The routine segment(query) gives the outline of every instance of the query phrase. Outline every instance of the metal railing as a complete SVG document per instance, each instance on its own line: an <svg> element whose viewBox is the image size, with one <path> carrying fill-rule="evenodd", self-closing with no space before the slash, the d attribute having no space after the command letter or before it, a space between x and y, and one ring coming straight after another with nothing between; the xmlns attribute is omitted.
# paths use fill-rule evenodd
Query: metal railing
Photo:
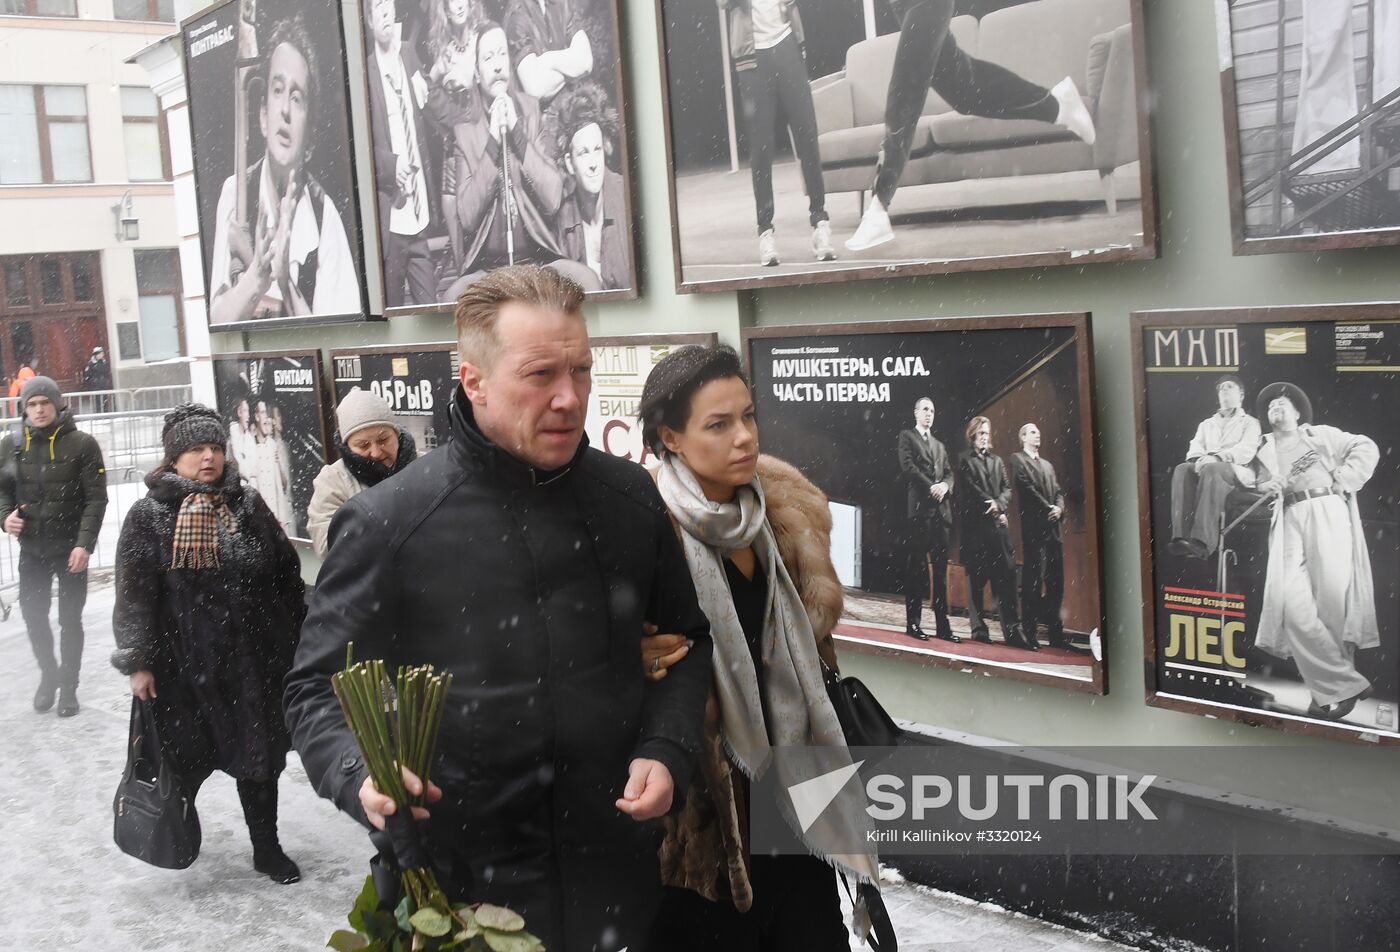
<svg viewBox="0 0 1400 952"><path fill-rule="evenodd" d="M164 456L160 437L164 415L169 409L192 398L189 384L121 390L89 391L63 395L77 428L92 435L100 445L107 471L108 505L96 547L90 561L89 572L109 570L115 566L116 548L124 518L131 506L146 494L145 476ZM5 535L0 547L0 614L7 618L13 607L13 590L18 584L19 544L12 536ZM7 416L0 420L0 433L19 433L20 420L16 412L18 399L4 397ZM12 461L0 460L0 467Z"/></svg>
<svg viewBox="0 0 1400 952"><path fill-rule="evenodd" d="M1277 22L1277 60L1275 102L1275 125L1277 133L1273 166L1245 187L1244 204L1247 208L1268 198L1272 227L1278 235L1301 232L1304 228L1315 225L1330 212L1348 219L1364 215L1377 199L1367 189L1384 188L1385 175L1400 165L1400 150L1381 149L1378 133L1382 127L1394 125L1400 114L1400 89L1393 90L1373 102L1376 55L1375 32L1377 23L1375 0L1367 0L1365 9L1367 45L1358 91L1358 112L1294 154L1285 138L1286 73L1286 0L1279 0ZM1359 140L1360 167L1353 173L1315 173L1313 167L1354 140ZM1293 202L1293 215L1285 221L1285 197Z"/></svg>

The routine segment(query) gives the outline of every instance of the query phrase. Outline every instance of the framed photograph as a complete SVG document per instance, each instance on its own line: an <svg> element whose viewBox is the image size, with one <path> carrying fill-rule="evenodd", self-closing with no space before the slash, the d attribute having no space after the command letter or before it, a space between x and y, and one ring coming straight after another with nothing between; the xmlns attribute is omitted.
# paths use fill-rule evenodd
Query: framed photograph
<svg viewBox="0 0 1400 952"><path fill-rule="evenodd" d="M357 197L341 12L336 0L226 0L181 23L189 101L194 170L210 330L244 330L256 327L366 319L368 309L363 278L361 217Z"/></svg>
<svg viewBox="0 0 1400 952"><path fill-rule="evenodd" d="M1400 417L1390 411L1400 394L1400 304L1141 312L1132 316L1143 559L1143 605L1149 705L1352 741L1400 743L1400 655L1400 512L1400 476L1392 460L1400 439Z"/></svg>
<svg viewBox="0 0 1400 952"><path fill-rule="evenodd" d="M413 436L419 455L426 454L448 439L451 432L450 407L458 381L458 346L456 341L436 343L366 347L331 351L335 406L355 387L371 391L385 399L392 409L396 422Z"/></svg>
<svg viewBox="0 0 1400 952"><path fill-rule="evenodd" d="M776 0L772 12L756 16L748 0L722 0L716 5L657 0L669 164L676 282L681 291L710 291L962 271L1145 259L1157 256L1142 0L956 0L952 3L851 4L825 0Z"/></svg>
<svg viewBox="0 0 1400 952"><path fill-rule="evenodd" d="M330 459L320 353L316 351L216 355L213 360L217 407L228 426L228 458L236 463L244 480L258 490L290 539L309 542L306 519L315 477Z"/></svg>
<svg viewBox="0 0 1400 952"><path fill-rule="evenodd" d="M656 460L643 441L637 420L640 398L651 369L673 351L687 345L714 346L719 339L715 333L640 335L590 338L593 360L592 387L584 429L591 446L609 454L636 461L645 466Z"/></svg>
<svg viewBox="0 0 1400 952"><path fill-rule="evenodd" d="M552 265L583 286L592 300L636 298L637 276L625 104L616 0L422 0L360 0L379 242L387 315L450 309L466 286L489 269L513 263Z"/></svg>
<svg viewBox="0 0 1400 952"><path fill-rule="evenodd" d="M846 591L845 612L834 634L844 649L1100 694L1107 691L1102 639L1103 602L1091 376L1090 324L1086 313L745 329L743 338L758 414L762 451L791 462L828 495L833 519L832 557Z"/></svg>
<svg viewBox="0 0 1400 952"><path fill-rule="evenodd" d="M1233 238L1235 254L1325 250L1400 244L1400 150L1395 143L1400 116L1400 5L1390 0L1216 0Z"/></svg>

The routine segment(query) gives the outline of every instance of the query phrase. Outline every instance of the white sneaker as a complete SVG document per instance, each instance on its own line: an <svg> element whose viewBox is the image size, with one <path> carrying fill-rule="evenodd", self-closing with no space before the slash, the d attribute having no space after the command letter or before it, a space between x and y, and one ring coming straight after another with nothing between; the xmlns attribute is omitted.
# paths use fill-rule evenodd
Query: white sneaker
<svg viewBox="0 0 1400 952"><path fill-rule="evenodd" d="M849 251L862 251L891 241L894 237L889 215L878 199L873 197L865 211L860 224L856 231L844 244Z"/></svg>
<svg viewBox="0 0 1400 952"><path fill-rule="evenodd" d="M1051 89L1051 93L1059 103L1059 111L1055 123L1067 129L1089 145L1093 145L1096 139L1096 133L1093 120L1072 78L1066 77Z"/></svg>
<svg viewBox="0 0 1400 952"><path fill-rule="evenodd" d="M835 260L836 256L833 246L830 224L828 220L823 220L816 225L813 230L812 243L814 255L816 260L825 262Z"/></svg>
<svg viewBox="0 0 1400 952"><path fill-rule="evenodd" d="M768 267L774 267L780 263L778 256L775 237L773 228L760 233L759 240L759 257L761 266Z"/></svg>

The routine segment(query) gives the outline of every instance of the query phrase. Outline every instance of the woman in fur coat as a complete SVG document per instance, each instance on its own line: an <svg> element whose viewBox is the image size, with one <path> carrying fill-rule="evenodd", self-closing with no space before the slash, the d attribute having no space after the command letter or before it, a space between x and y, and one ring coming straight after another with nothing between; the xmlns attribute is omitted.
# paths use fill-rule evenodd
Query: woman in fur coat
<svg viewBox="0 0 1400 952"><path fill-rule="evenodd" d="M821 952L848 949L835 872L861 883L879 881L875 854L849 852L852 843L864 843L865 803L857 784L851 784L805 833L787 801L777 805L811 855L754 855L747 846L750 780L776 747L824 747L836 752L828 770L851 763L844 737L825 688L824 673L837 669L831 634L842 609L842 591L828 552L831 521L825 496L790 465L760 454L752 397L737 354L732 349L691 346L672 353L651 371L638 409L646 441L662 461L654 474L678 531L714 641L714 673L699 768L680 812L670 819L661 852L662 875L668 889L651 946L671 950L733 948ZM643 655L649 678L659 679L685 652L662 635L644 639ZM774 761L782 781L783 760Z"/></svg>
<svg viewBox="0 0 1400 952"><path fill-rule="evenodd" d="M251 837L254 868L283 885L299 880L298 866L282 851L277 834L277 782L291 744L281 708L282 681L290 668L305 610L299 557L256 488L241 486L236 463L225 457L228 434L215 410L186 403L164 417L164 462L147 477L148 495L134 504L126 516L118 544L113 665L130 678L132 695L151 704L164 750L190 789L195 791L215 768L234 777Z"/></svg>

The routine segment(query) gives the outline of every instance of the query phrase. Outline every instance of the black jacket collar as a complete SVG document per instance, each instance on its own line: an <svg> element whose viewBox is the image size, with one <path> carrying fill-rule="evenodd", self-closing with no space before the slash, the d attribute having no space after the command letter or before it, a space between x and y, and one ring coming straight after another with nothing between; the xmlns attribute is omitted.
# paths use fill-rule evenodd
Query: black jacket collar
<svg viewBox="0 0 1400 952"><path fill-rule="evenodd" d="M485 437L475 423L473 408L459 385L455 389L451 408L452 436L451 450L457 462L465 468L479 468L509 488L520 488L546 485L567 476L581 461L588 448L588 440L585 434L576 453L569 463L557 469L548 471L538 469L516 458Z"/></svg>

